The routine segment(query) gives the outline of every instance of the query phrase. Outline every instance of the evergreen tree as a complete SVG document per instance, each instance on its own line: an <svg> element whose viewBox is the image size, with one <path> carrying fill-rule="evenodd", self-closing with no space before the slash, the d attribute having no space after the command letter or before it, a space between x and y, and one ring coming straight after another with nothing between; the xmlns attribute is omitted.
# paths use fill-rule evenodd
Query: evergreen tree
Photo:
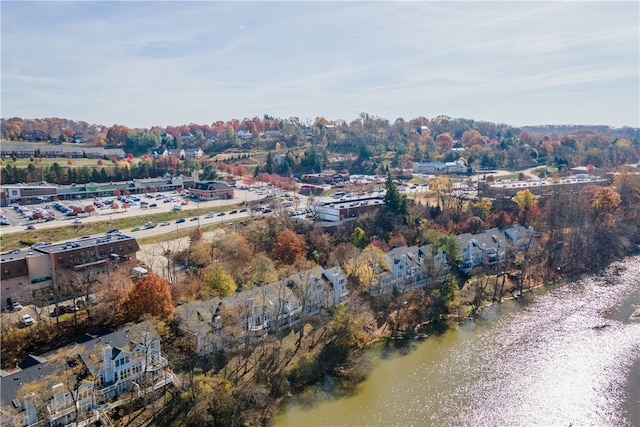
<svg viewBox="0 0 640 427"><path fill-rule="evenodd" d="M392 179L390 172L388 172L387 177L386 184L385 182L386 193L384 198L385 208L389 210L393 213L397 215L403 215L403 216L407 214L407 201L406 196L400 194L396 183Z"/></svg>

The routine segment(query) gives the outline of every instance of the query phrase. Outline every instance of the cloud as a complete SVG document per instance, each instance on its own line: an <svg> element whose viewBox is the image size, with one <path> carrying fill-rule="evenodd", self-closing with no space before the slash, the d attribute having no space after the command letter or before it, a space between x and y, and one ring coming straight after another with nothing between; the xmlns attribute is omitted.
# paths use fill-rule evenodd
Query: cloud
<svg viewBox="0 0 640 427"><path fill-rule="evenodd" d="M484 118L490 101L493 121L527 123L542 107L551 119L564 120L568 110L580 111L584 123L624 124L638 126L639 8L636 2L609 3L589 2L98 2L5 3L2 12L2 54L3 114L29 117L60 116L100 123L120 123L132 126L205 122L266 114L352 119L364 111L390 118L463 113L468 118ZM583 106L596 100L613 108L608 112L595 108L590 112ZM554 105L558 94L564 94L562 105ZM532 99L513 108L524 95ZM630 95L619 97L623 87Z"/></svg>

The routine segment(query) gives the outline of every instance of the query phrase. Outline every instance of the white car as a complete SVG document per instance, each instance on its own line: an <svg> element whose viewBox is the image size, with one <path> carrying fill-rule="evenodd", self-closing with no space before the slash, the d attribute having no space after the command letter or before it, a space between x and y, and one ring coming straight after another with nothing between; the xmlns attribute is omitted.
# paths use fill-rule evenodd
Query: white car
<svg viewBox="0 0 640 427"><path fill-rule="evenodd" d="M23 306L18 302L13 302L12 305L12 310L17 311L19 311L23 309Z"/></svg>
<svg viewBox="0 0 640 427"><path fill-rule="evenodd" d="M75 224L81 224L82 222L83 221L79 218L76 218L74 221Z"/></svg>
<svg viewBox="0 0 640 427"><path fill-rule="evenodd" d="M32 325L34 323L34 319L28 314L23 314L20 318L20 322L26 326Z"/></svg>

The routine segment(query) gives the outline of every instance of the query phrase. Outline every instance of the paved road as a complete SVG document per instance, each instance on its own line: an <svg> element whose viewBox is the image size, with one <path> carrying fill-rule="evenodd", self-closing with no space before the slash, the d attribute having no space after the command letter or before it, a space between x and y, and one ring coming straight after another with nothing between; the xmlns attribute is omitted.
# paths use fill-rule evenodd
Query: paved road
<svg viewBox="0 0 640 427"><path fill-rule="evenodd" d="M142 209L138 206L133 206L126 210L120 210L114 213L111 209L97 210L89 216L81 218L82 223L87 222L107 221L120 218L127 217L139 216L143 218L147 215L171 211L174 203L164 203L143 197L141 200L145 200L151 203L157 203L158 207L150 209ZM39 223L25 219L14 213L13 208L3 208L3 213L5 213L13 225L8 226L4 226L0 229L2 234L24 231L27 224L33 224L37 229L54 228L73 225L75 218L71 217L65 217L54 210L50 209L56 213L56 220L47 222ZM191 210L216 207L247 202L255 202L263 199L267 196L258 194L254 191L240 190L235 190L235 197L231 200L221 200L209 201L197 203L190 199L187 205L182 206L182 210L185 218L189 218L188 213ZM83 205L91 204L94 199L83 199L79 203ZM64 201L64 205L69 205L72 201ZM141 220L141 227L146 221ZM34 207L41 207L44 205L34 205Z"/></svg>

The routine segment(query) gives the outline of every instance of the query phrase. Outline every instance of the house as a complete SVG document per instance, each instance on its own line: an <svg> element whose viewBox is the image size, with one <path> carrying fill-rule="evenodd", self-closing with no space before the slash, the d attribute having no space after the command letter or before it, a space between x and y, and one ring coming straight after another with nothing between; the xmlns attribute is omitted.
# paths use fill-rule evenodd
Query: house
<svg viewBox="0 0 640 427"><path fill-rule="evenodd" d="M125 158L126 154L123 149L119 148L115 148L117 149L105 149L103 155L105 159L112 160L112 159L121 160Z"/></svg>
<svg viewBox="0 0 640 427"><path fill-rule="evenodd" d="M184 149L181 149L180 153L179 154L180 159L184 160L185 159L197 159L201 158L204 154L204 153L201 148L188 148Z"/></svg>
<svg viewBox="0 0 640 427"><path fill-rule="evenodd" d="M479 234L464 233L456 236L460 246L462 258L461 265L461 269L466 272L470 272L474 268L483 265L492 266L505 259L507 244L504 231L497 228L486 230Z"/></svg>
<svg viewBox="0 0 640 427"><path fill-rule="evenodd" d="M62 153L63 157L72 158L82 158L84 154L84 150L83 147L62 146Z"/></svg>
<svg viewBox="0 0 640 427"><path fill-rule="evenodd" d="M36 153L36 146L29 144L18 144L4 143L0 145L0 155L5 158L10 157L14 155L18 158L26 158L34 156Z"/></svg>
<svg viewBox="0 0 640 427"><path fill-rule="evenodd" d="M505 230L505 234L511 241L516 250L520 251L525 250L528 246L533 236L534 230L532 226L527 228L519 224L513 224Z"/></svg>
<svg viewBox="0 0 640 427"><path fill-rule="evenodd" d="M86 147L83 149L84 153L84 157L92 159L100 159L104 157L104 151L105 151L103 147Z"/></svg>
<svg viewBox="0 0 640 427"><path fill-rule="evenodd" d="M42 157L49 158L56 158L63 157L63 150L62 146L58 145L45 145L47 146L42 146L40 149L40 153Z"/></svg>
<svg viewBox="0 0 640 427"><path fill-rule="evenodd" d="M140 393L160 388L173 383L173 375L165 369L168 363L167 359L162 355L159 335L150 322L146 321L115 332L109 331L99 336L86 336L70 345L40 357L29 356L22 364L23 368L0 378L1 409L2 425L19 426L44 425L65 425L95 420L96 410L107 402L112 410L122 402L116 400L125 390Z"/></svg>
<svg viewBox="0 0 640 427"><path fill-rule="evenodd" d="M248 140L253 138L253 136L250 131L242 130L238 130L236 134L238 138L245 140Z"/></svg>
<svg viewBox="0 0 640 427"><path fill-rule="evenodd" d="M270 334L293 327L301 322L303 315L315 315L325 308L333 307L345 298L348 293L346 286L346 275L338 266L327 270L319 266L308 270L294 274L278 282L267 284L258 284L252 289L240 292L225 298L216 298L205 301L196 301L178 306L176 310L176 318L181 330L190 336L193 349L200 355L237 347L245 343L259 340Z"/></svg>

